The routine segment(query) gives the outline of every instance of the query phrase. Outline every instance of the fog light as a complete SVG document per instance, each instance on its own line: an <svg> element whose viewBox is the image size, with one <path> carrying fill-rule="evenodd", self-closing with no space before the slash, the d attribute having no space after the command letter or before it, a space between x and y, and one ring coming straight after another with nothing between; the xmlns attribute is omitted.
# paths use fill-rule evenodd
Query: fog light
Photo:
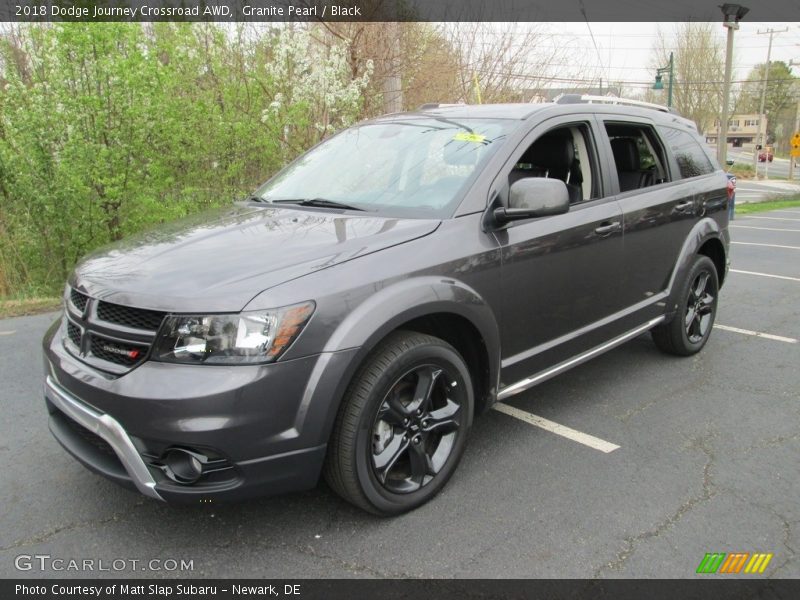
<svg viewBox="0 0 800 600"><path fill-rule="evenodd" d="M171 448L161 457L162 469L168 478L177 483L184 485L190 485L195 483L202 477L204 465L208 462L208 458L199 453L180 448Z"/></svg>

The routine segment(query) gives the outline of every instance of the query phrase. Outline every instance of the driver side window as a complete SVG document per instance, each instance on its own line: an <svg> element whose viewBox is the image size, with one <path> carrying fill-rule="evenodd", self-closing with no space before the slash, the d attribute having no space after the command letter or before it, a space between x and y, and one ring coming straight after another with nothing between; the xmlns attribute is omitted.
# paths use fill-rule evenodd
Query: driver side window
<svg viewBox="0 0 800 600"><path fill-rule="evenodd" d="M509 176L509 187L521 179L532 177L539 177L559 179L566 184L570 199L570 205L601 197L600 182L592 150L593 146L589 126L585 124L572 124L559 127L549 131L535 140L519 157Z"/></svg>

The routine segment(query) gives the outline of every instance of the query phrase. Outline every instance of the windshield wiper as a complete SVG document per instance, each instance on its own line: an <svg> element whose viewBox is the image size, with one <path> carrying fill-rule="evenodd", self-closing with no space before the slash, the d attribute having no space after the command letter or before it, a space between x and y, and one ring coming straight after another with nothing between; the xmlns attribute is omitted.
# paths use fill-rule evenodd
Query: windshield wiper
<svg viewBox="0 0 800 600"><path fill-rule="evenodd" d="M453 120L442 117L430 117L431 119L455 126L461 129L465 130L469 133L474 133L474 130L466 125Z"/></svg>
<svg viewBox="0 0 800 600"><path fill-rule="evenodd" d="M322 198L312 198L310 199L282 199L270 201L274 203L287 203L296 204L302 206L328 208L344 209L360 211L364 211L366 209L335 201Z"/></svg>

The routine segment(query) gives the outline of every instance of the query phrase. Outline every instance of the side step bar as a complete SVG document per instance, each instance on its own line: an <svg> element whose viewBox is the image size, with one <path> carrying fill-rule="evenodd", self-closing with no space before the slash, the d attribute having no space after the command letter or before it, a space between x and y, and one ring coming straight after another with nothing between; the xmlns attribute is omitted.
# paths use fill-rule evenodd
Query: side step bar
<svg viewBox="0 0 800 600"><path fill-rule="evenodd" d="M497 401L502 401L516 394L524 391L573 367L583 363L609 350L626 342L651 329L665 320L665 315L660 316L609 341L552 367L501 389L497 396Z"/></svg>

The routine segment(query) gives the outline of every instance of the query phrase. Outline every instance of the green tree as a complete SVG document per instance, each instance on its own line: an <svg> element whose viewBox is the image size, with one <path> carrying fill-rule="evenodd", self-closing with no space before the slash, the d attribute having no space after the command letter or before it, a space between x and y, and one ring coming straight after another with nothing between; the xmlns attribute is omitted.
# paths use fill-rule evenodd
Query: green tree
<svg viewBox="0 0 800 600"><path fill-rule="evenodd" d="M765 112L767 116L767 129L768 139L773 140L776 136L786 137L787 132L784 122L788 120L791 129L797 100L800 95L800 79L792 73L791 69L784 61L770 61L767 80L767 87L765 99ZM751 70L742 86L735 112L742 113L759 113L760 105L765 76L765 63L761 63Z"/></svg>
<svg viewBox="0 0 800 600"><path fill-rule="evenodd" d="M670 52L673 52L673 106L684 116L694 121L702 133L712 127L719 115L722 104L722 87L720 74L724 72L724 51L721 40L716 34L717 29L715 24L694 22L677 24L671 35L660 30L652 53L651 64L653 75L657 69L668 65ZM645 99L666 104L666 96L669 83L668 75L664 75L664 91L658 94L648 90Z"/></svg>
<svg viewBox="0 0 800 600"><path fill-rule="evenodd" d="M306 29L280 28L249 35L242 28L233 35L212 24L69 23L25 25L0 38L3 76L0 97L0 294L52 292L60 287L78 258L97 247L154 225L243 196L299 152L359 117L361 106L360 93L369 80L369 71L353 78L347 65L345 44L317 44Z"/></svg>

